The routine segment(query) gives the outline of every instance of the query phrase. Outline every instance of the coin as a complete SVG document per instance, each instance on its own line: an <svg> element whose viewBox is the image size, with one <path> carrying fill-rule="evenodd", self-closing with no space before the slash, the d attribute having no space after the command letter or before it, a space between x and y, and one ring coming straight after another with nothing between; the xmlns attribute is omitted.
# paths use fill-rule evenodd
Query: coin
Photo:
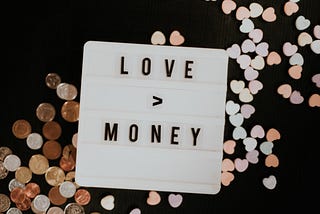
<svg viewBox="0 0 320 214"><path fill-rule="evenodd" d="M10 207L11 203L10 199L7 195L0 193L0 212L6 212Z"/></svg>
<svg viewBox="0 0 320 214"><path fill-rule="evenodd" d="M76 164L74 160L70 157L69 158L61 157L60 162L59 160L59 165L63 170L67 172L71 171L75 168L75 164Z"/></svg>
<svg viewBox="0 0 320 214"><path fill-rule="evenodd" d="M18 168L19 166L20 168L21 162L20 158L16 155L12 154L8 155L4 160L3 165L7 170L12 172L17 170Z"/></svg>
<svg viewBox="0 0 320 214"><path fill-rule="evenodd" d="M79 109L80 105L79 102L71 100L69 101L67 101L62 105L61 110L61 116L68 122L74 122L78 121L79 117Z"/></svg>
<svg viewBox="0 0 320 214"><path fill-rule="evenodd" d="M10 193L10 198L12 202L16 203L20 203L27 197L24 192L24 189L20 188L21 187L17 187L13 189Z"/></svg>
<svg viewBox="0 0 320 214"><path fill-rule="evenodd" d="M28 167L22 166L18 168L15 172L15 178L22 183L28 183L32 178L32 172Z"/></svg>
<svg viewBox="0 0 320 214"><path fill-rule="evenodd" d="M72 137L72 145L76 148L77 148L78 134L79 133L74 133Z"/></svg>
<svg viewBox="0 0 320 214"><path fill-rule="evenodd" d="M55 108L52 104L44 102L39 104L36 110L36 115L39 120L43 122L48 122L53 120L55 116L56 112Z"/></svg>
<svg viewBox="0 0 320 214"><path fill-rule="evenodd" d="M35 150L40 149L43 144L43 140L42 136L38 133L30 133L27 138L26 143L27 141L27 145L30 149Z"/></svg>
<svg viewBox="0 0 320 214"><path fill-rule="evenodd" d="M44 156L40 154L36 154L32 156L31 157L29 161L29 167L32 172L37 175L40 175L45 174L46 170L49 168L49 164L48 159Z"/></svg>
<svg viewBox="0 0 320 214"><path fill-rule="evenodd" d="M79 204L85 206L83 205L87 205L90 201L91 199L91 195L89 191L85 189L78 189L75 194L74 196L75 202Z"/></svg>
<svg viewBox="0 0 320 214"><path fill-rule="evenodd" d="M50 121L48 122L47 122L43 125L42 130L44 137L49 140L54 140L58 139L61 135L62 131L61 127L59 123L55 121Z"/></svg>
<svg viewBox="0 0 320 214"><path fill-rule="evenodd" d="M20 182L21 181L16 180L18 179L12 178L14 179L11 179L8 185L8 188L10 192L15 188L18 187L23 188L21 189L25 188L25 184Z"/></svg>
<svg viewBox="0 0 320 214"><path fill-rule="evenodd" d="M44 194L40 194L36 196L32 202L34 206L34 208L40 212L46 212L46 211L49 207L50 206L50 202L49 198L45 195Z"/></svg>
<svg viewBox="0 0 320 214"><path fill-rule="evenodd" d="M75 171L70 171L66 174L65 181L70 181L74 183L77 189L81 187L75 182Z"/></svg>
<svg viewBox="0 0 320 214"><path fill-rule="evenodd" d="M64 211L65 214L85 214L85 212L84 207L76 203L70 203L66 205Z"/></svg>
<svg viewBox="0 0 320 214"><path fill-rule="evenodd" d="M21 119L15 121L12 127L12 131L15 137L19 139L23 139L27 138L27 137L31 132L31 127L30 123L27 120Z"/></svg>
<svg viewBox="0 0 320 214"><path fill-rule="evenodd" d="M62 154L63 157L68 159L71 158L75 161L76 161L76 158L77 150L72 144L68 144L64 146Z"/></svg>
<svg viewBox="0 0 320 214"><path fill-rule="evenodd" d="M57 186L64 182L65 178L65 174L63 170L60 167L54 166L50 167L49 167L45 174L45 178L48 184L52 186Z"/></svg>
<svg viewBox="0 0 320 214"><path fill-rule="evenodd" d="M73 197L76 191L76 187L73 182L69 181L64 181L59 187L60 194L66 198L70 198Z"/></svg>
<svg viewBox="0 0 320 214"><path fill-rule="evenodd" d="M45 142L42 149L43 154L46 158L50 160L54 160L60 157L62 152L62 150L61 146L59 142L52 140L48 140L50 141Z"/></svg>
<svg viewBox="0 0 320 214"><path fill-rule="evenodd" d="M31 198L35 198L39 193L40 195L40 187L37 183L31 182L27 184L26 183L26 187L25 185L24 191L27 197Z"/></svg>
<svg viewBox="0 0 320 214"><path fill-rule="evenodd" d="M25 197L25 198L22 202L18 203L16 203L16 207L20 210L22 211L26 211L30 209L31 205L31 199L27 197Z"/></svg>
<svg viewBox="0 0 320 214"><path fill-rule="evenodd" d="M9 172L4 166L2 161L0 159L0 180L6 178Z"/></svg>
<svg viewBox="0 0 320 214"><path fill-rule="evenodd" d="M17 208L13 207L12 207L5 213L8 214L22 214L22 211Z"/></svg>
<svg viewBox="0 0 320 214"><path fill-rule="evenodd" d="M56 94L57 92L58 97L64 100L74 100L77 96L78 92L76 87L72 84L68 83L61 83L57 86L56 90Z"/></svg>
<svg viewBox="0 0 320 214"><path fill-rule="evenodd" d="M59 207L50 207L48 211L47 210L47 214L64 214L64 211Z"/></svg>
<svg viewBox="0 0 320 214"><path fill-rule="evenodd" d="M9 155L10 154L12 154L12 150L10 148L6 147L0 147L0 161L4 161L5 157Z"/></svg>
<svg viewBox="0 0 320 214"><path fill-rule="evenodd" d="M48 73L45 79L45 82L48 87L52 89L56 89L57 87L61 82L61 77L56 73Z"/></svg>
<svg viewBox="0 0 320 214"><path fill-rule="evenodd" d="M59 206L63 204L67 201L67 198L66 198L60 194L59 187L57 186L53 186L49 191L48 196L52 204Z"/></svg>

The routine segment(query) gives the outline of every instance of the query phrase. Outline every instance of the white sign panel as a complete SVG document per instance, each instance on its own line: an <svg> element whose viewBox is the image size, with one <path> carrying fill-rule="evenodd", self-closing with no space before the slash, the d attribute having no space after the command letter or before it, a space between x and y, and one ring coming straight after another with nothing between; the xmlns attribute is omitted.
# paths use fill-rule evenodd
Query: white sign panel
<svg viewBox="0 0 320 214"><path fill-rule="evenodd" d="M90 41L84 45L83 65L80 102L80 113L78 135L76 174L76 182L82 186L163 191L211 194L216 194L220 190L225 118L225 108L227 85L227 73L228 57L225 50L216 49L149 45Z"/></svg>

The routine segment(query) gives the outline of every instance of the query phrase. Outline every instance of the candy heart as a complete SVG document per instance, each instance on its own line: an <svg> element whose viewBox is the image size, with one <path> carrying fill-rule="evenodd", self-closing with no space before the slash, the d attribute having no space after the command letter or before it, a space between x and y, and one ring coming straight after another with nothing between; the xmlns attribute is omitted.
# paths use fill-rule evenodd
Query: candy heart
<svg viewBox="0 0 320 214"><path fill-rule="evenodd" d="M226 49L228 50L226 50L230 58L235 59L239 57L241 53L241 50L239 45L238 44L234 44L230 47Z"/></svg>
<svg viewBox="0 0 320 214"><path fill-rule="evenodd" d="M257 145L257 141L256 139L251 137L248 137L243 140L243 144L245 145L245 150L247 151L251 151L255 149Z"/></svg>
<svg viewBox="0 0 320 214"><path fill-rule="evenodd" d="M229 115L233 115L237 113L240 109L240 105L231 100L230 100L226 102L226 113Z"/></svg>
<svg viewBox="0 0 320 214"><path fill-rule="evenodd" d="M266 155L268 155L272 153L273 143L268 141L264 141L266 142L261 143L259 147L261 152Z"/></svg>
<svg viewBox="0 0 320 214"><path fill-rule="evenodd" d="M268 65L272 66L273 65L277 65L281 63L281 57L277 52L273 51L272 52L271 51L267 57L267 61L266 59Z"/></svg>
<svg viewBox="0 0 320 214"><path fill-rule="evenodd" d="M297 52L298 48L297 46L290 43L291 42L287 42L285 43L284 44L282 49L284 54L284 55L288 56L292 56L293 55Z"/></svg>
<svg viewBox="0 0 320 214"><path fill-rule="evenodd" d="M316 54L320 54L320 40L316 40L312 42L310 46L312 51Z"/></svg>
<svg viewBox="0 0 320 214"><path fill-rule="evenodd" d="M241 113L237 113L237 114L229 116L229 120L232 125L236 127L241 126L244 120L244 119Z"/></svg>
<svg viewBox="0 0 320 214"><path fill-rule="evenodd" d="M161 200L161 198L159 194L155 191L150 191L149 193L149 197L147 199L147 204L152 205L152 206L155 205L159 204Z"/></svg>
<svg viewBox="0 0 320 214"><path fill-rule="evenodd" d="M166 40L164 34L160 31L156 31L152 34L151 39L151 43L154 45L161 45L165 44Z"/></svg>
<svg viewBox="0 0 320 214"><path fill-rule="evenodd" d="M114 207L114 196L110 195L106 195L108 196L103 197L100 202L101 206L105 209L108 210L112 210Z"/></svg>
<svg viewBox="0 0 320 214"><path fill-rule="evenodd" d="M275 9L272 7L268 7L267 10L266 8L262 14L263 21L264 20L268 22L274 22L276 19Z"/></svg>
<svg viewBox="0 0 320 214"><path fill-rule="evenodd" d="M315 83L318 88L320 88L320 73L316 74L312 77L312 82Z"/></svg>
<svg viewBox="0 0 320 214"><path fill-rule="evenodd" d="M249 164L248 160L244 159L236 158L234 162L235 168L238 172L243 172L247 169Z"/></svg>
<svg viewBox="0 0 320 214"><path fill-rule="evenodd" d="M277 90L278 94L282 95L284 98L289 98L291 96L292 90L291 86L288 84L284 84L280 86L279 86Z"/></svg>
<svg viewBox="0 0 320 214"><path fill-rule="evenodd" d="M245 79L249 81L256 79L259 75L259 72L255 70L251 67L249 65L249 67L245 69L244 74Z"/></svg>
<svg viewBox="0 0 320 214"><path fill-rule="evenodd" d="M253 80L249 82L248 87L252 95L253 93L254 95L258 93L263 87L263 85L260 81L256 80Z"/></svg>
<svg viewBox="0 0 320 214"><path fill-rule="evenodd" d="M271 190L275 188L277 183L276 177L272 175L268 176L270 177L264 178L263 178L262 182L263 184L266 188Z"/></svg>
<svg viewBox="0 0 320 214"><path fill-rule="evenodd" d="M255 110L254 106L253 106L249 104L243 104L241 107L241 113L245 119L247 119L251 117L251 116L255 111Z"/></svg>
<svg viewBox="0 0 320 214"><path fill-rule="evenodd" d="M170 194L168 198L168 201L171 207L176 208L180 206L183 200L183 199L182 195L178 194Z"/></svg>
<svg viewBox="0 0 320 214"><path fill-rule="evenodd" d="M183 44L185 39L184 38L180 33L180 32L175 30L175 31L172 32L170 36L169 40L171 44L172 45L177 46Z"/></svg>
<svg viewBox="0 0 320 214"><path fill-rule="evenodd" d="M232 181L234 180L234 176L233 173L229 172L222 172L221 177L221 181L222 185L227 186L229 186Z"/></svg>
<svg viewBox="0 0 320 214"><path fill-rule="evenodd" d="M244 19L248 19L250 16L250 11L245 7L241 6L237 9L236 14L236 19L240 21Z"/></svg>
<svg viewBox="0 0 320 214"><path fill-rule="evenodd" d="M249 19L243 19L239 29L240 29L240 32L244 33L248 33L252 31L254 28L254 23Z"/></svg>
<svg viewBox="0 0 320 214"><path fill-rule="evenodd" d="M249 163L255 164L258 163L259 159L258 160L259 152L257 150L253 150L246 153L246 159L247 159Z"/></svg>
<svg viewBox="0 0 320 214"><path fill-rule="evenodd" d="M295 13L298 12L299 8L299 6L294 2L289 1L285 3L284 7L284 11L287 16L290 16Z"/></svg>
<svg viewBox="0 0 320 214"><path fill-rule="evenodd" d="M234 140L242 139L246 138L247 134L245 129L242 127L236 127L233 131L232 135Z"/></svg>
<svg viewBox="0 0 320 214"><path fill-rule="evenodd" d="M252 136L250 137L257 138L263 138L265 136L265 132L262 126L260 125L255 125L251 130L250 135Z"/></svg>
<svg viewBox="0 0 320 214"><path fill-rule="evenodd" d="M251 61L251 67L257 70L262 70L265 66L265 61L263 57L259 55L258 55L252 60Z"/></svg>
<svg viewBox="0 0 320 214"><path fill-rule="evenodd" d="M241 46L242 52L245 53L251 52L255 52L255 48L256 48L255 44L251 39L247 39L245 40L244 40Z"/></svg>
<svg viewBox="0 0 320 214"><path fill-rule="evenodd" d="M304 60L303 56L299 53L296 53L290 57L289 62L290 65L298 65L302 66L304 64Z"/></svg>
<svg viewBox="0 0 320 214"><path fill-rule="evenodd" d="M259 43L256 47L256 53L261 56L264 57L266 57L269 53L268 48L269 50L269 44L265 42L261 42L263 43Z"/></svg>
<svg viewBox="0 0 320 214"><path fill-rule="evenodd" d="M230 83L230 87L233 93L234 92L236 94L238 94L244 89L245 85L244 81L240 80L239 81L237 80L232 80Z"/></svg>
<svg viewBox="0 0 320 214"><path fill-rule="evenodd" d="M296 3L300 1L301 0L290 0L288 1L295 2Z"/></svg>
<svg viewBox="0 0 320 214"><path fill-rule="evenodd" d="M224 152L228 154L233 154L235 150L236 142L233 140L228 140L224 142L223 147Z"/></svg>
<svg viewBox="0 0 320 214"><path fill-rule="evenodd" d="M314 36L318 39L320 39L320 25L316 25L314 28L313 32Z"/></svg>
<svg viewBox="0 0 320 214"><path fill-rule="evenodd" d="M238 64L239 64L241 69L247 69L245 68L249 67L250 63L251 63L251 59L249 55L243 54L244 55L240 55L237 59L238 60L236 60Z"/></svg>
<svg viewBox="0 0 320 214"><path fill-rule="evenodd" d="M141 210L138 208L134 208L136 209L131 210L129 214L141 214Z"/></svg>
<svg viewBox="0 0 320 214"><path fill-rule="evenodd" d="M301 73L303 69L302 66L298 65L293 65L295 66L291 66L288 71L288 72L291 78L292 77L294 79L300 79L301 77Z"/></svg>
<svg viewBox="0 0 320 214"><path fill-rule="evenodd" d="M281 137L280 132L277 130L273 128L272 128L268 130L266 136L267 141L272 142L276 140L279 140Z"/></svg>
<svg viewBox="0 0 320 214"><path fill-rule="evenodd" d="M310 25L311 24L310 20L306 19L304 16L300 15L301 16L298 16L295 22L295 25L298 30L303 30L307 29Z"/></svg>
<svg viewBox="0 0 320 214"><path fill-rule="evenodd" d="M318 94L314 94L310 96L309 101L309 106L312 107L320 107L320 95Z"/></svg>
<svg viewBox="0 0 320 214"><path fill-rule="evenodd" d="M268 167L278 167L279 165L279 160L277 156L273 154L269 154L266 158L265 161L265 165Z"/></svg>
<svg viewBox="0 0 320 214"><path fill-rule="evenodd" d="M235 168L233 161L227 158L226 158L224 159L223 159L221 167L222 172L231 171L233 171Z"/></svg>
<svg viewBox="0 0 320 214"><path fill-rule="evenodd" d="M305 32L303 32L299 34L298 39L298 45L302 47L305 47L303 46L308 45L312 43L313 41L313 40L310 34Z"/></svg>
<svg viewBox="0 0 320 214"><path fill-rule="evenodd" d="M234 10L235 10L237 5L236 4L234 1L230 0L224 0L222 3L222 10L225 14L229 14Z"/></svg>
<svg viewBox="0 0 320 214"><path fill-rule="evenodd" d="M240 101L245 102L243 103L248 103L252 101L253 99L253 98L252 94L251 94L249 89L247 88L245 88L240 92L239 97Z"/></svg>
<svg viewBox="0 0 320 214"><path fill-rule="evenodd" d="M263 36L263 31L260 29L256 29L252 30L248 35L250 39L251 38L254 43L258 43L262 40Z"/></svg>
<svg viewBox="0 0 320 214"><path fill-rule="evenodd" d="M256 3L251 3L249 7L250 11L250 15L252 18L256 18L260 16L263 12L263 8L260 4Z"/></svg>
<svg viewBox="0 0 320 214"><path fill-rule="evenodd" d="M305 99L301 96L300 92L295 90L296 91L293 91L290 97L290 102L293 104L301 104L304 100Z"/></svg>

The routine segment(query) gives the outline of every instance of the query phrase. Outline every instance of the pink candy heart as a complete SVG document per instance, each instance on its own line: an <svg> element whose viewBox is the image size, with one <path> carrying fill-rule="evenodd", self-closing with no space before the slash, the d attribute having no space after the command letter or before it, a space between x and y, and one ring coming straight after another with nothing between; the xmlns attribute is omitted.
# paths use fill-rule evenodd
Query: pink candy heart
<svg viewBox="0 0 320 214"><path fill-rule="evenodd" d="M250 137L257 138L263 138L265 136L265 132L262 126L260 125L255 125L251 130L250 135L252 136Z"/></svg>
<svg viewBox="0 0 320 214"><path fill-rule="evenodd" d="M251 118L250 117L255 111L255 110L254 106L253 106L249 104L243 104L241 107L241 113L245 119Z"/></svg>
<svg viewBox="0 0 320 214"><path fill-rule="evenodd" d="M247 39L245 40L244 40L241 46L242 52L245 53L251 52L255 52L255 48L256 48L255 44L251 39Z"/></svg>
<svg viewBox="0 0 320 214"><path fill-rule="evenodd" d="M254 150L247 152L246 157L246 158L248 161L249 162L253 164L254 164L258 163L259 159L258 160L259 151L255 150Z"/></svg>
<svg viewBox="0 0 320 214"><path fill-rule="evenodd" d="M234 1L230 0L224 0L222 3L222 10L225 14L229 14L234 10L236 9L236 3Z"/></svg>
<svg viewBox="0 0 320 214"><path fill-rule="evenodd" d="M252 80L251 82L250 80L248 87L252 95L253 94L257 94L259 90L261 90L263 87L263 85L260 81L256 80Z"/></svg>
<svg viewBox="0 0 320 214"><path fill-rule="evenodd" d="M243 54L244 55L240 55L237 59L237 62L240 66L241 69L245 69L248 68L251 62L251 59L249 55Z"/></svg>
<svg viewBox="0 0 320 214"><path fill-rule="evenodd" d="M251 31L248 36L250 37L248 38L251 38L254 43L258 43L262 40L263 36L263 31L260 29L255 29Z"/></svg>
<svg viewBox="0 0 320 214"><path fill-rule="evenodd" d="M138 208L134 208L136 209L131 210L129 214L141 214L141 210Z"/></svg>
<svg viewBox="0 0 320 214"><path fill-rule="evenodd" d="M245 69L244 74L245 79L249 81L254 80L259 76L259 72L252 68L253 67L247 67L249 68Z"/></svg>
<svg viewBox="0 0 320 214"><path fill-rule="evenodd" d="M169 203L171 207L176 208L180 206L183 200L183 199L182 195L178 194L170 194L168 198Z"/></svg>
<svg viewBox="0 0 320 214"><path fill-rule="evenodd" d="M293 104L301 104L304 100L305 99L301 96L300 92L295 90L296 91L293 91L290 97L290 102Z"/></svg>
<svg viewBox="0 0 320 214"><path fill-rule="evenodd" d="M316 25L314 28L313 32L315 37L318 39L320 39L320 25Z"/></svg>
<svg viewBox="0 0 320 214"><path fill-rule="evenodd" d="M298 48L297 45L294 45L289 42L285 42L287 43L284 43L283 47L283 51L284 55L288 56L292 56L293 55L297 52Z"/></svg>
<svg viewBox="0 0 320 214"><path fill-rule="evenodd" d="M318 88L320 88L320 72L319 74L315 74L312 78L312 82L315 83Z"/></svg>
<svg viewBox="0 0 320 214"><path fill-rule="evenodd" d="M248 164L249 164L248 160L244 159L236 158L234 162L235 166L235 169L239 172L243 172L248 168Z"/></svg>

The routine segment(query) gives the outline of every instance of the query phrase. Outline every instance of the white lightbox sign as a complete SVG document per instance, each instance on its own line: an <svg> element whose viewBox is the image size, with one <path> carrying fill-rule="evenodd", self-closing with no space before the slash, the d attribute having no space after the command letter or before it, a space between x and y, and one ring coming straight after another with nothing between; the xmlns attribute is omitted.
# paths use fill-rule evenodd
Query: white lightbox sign
<svg viewBox="0 0 320 214"><path fill-rule="evenodd" d="M219 192L221 185L221 166L223 153L228 57L225 50L217 49L151 45L90 41L84 45L78 135L76 173L76 182L81 186L178 192L209 194L215 194Z"/></svg>

